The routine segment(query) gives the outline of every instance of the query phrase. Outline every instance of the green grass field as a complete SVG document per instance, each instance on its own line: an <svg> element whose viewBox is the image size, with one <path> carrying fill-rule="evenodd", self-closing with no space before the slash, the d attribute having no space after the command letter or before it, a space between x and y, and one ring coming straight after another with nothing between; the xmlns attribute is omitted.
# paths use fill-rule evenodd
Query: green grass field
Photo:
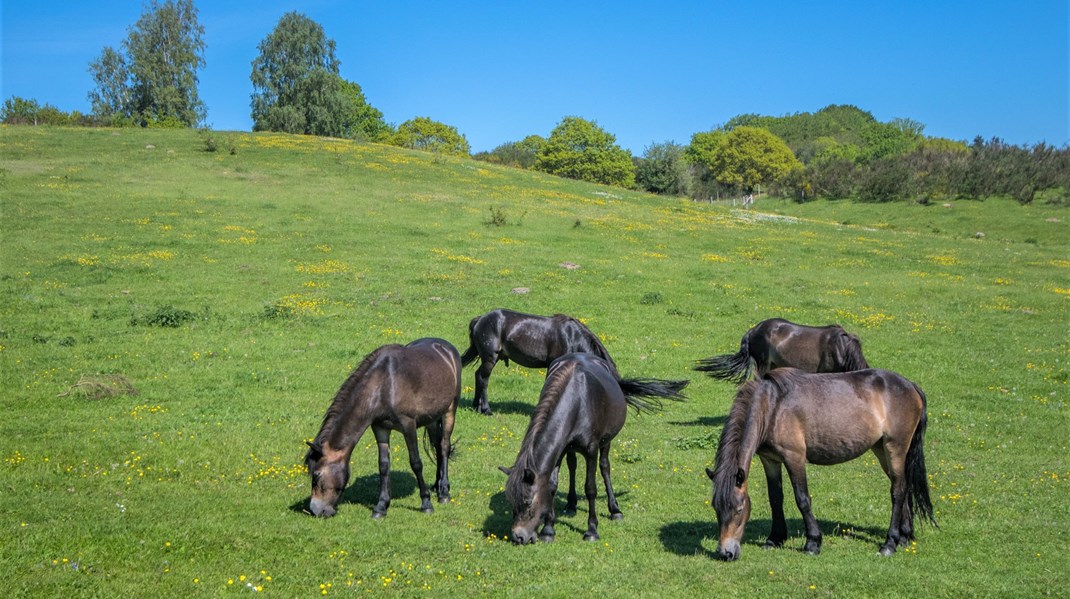
<svg viewBox="0 0 1070 599"><path fill-rule="evenodd" d="M1070 508L1070 211L997 199L932 206L760 201L749 211L658 197L383 146L271 134L226 134L226 148L210 154L195 131L0 128L0 458L0 586L7 596L213 596L261 593L300 597L357 593L437 597L505 594L512 590L553 597L789 596L928 597L1068 595ZM301 460L335 391L363 356L379 345L438 335L465 351L469 318L499 306L540 314L569 313L600 334L624 376L692 379L688 402L629 420L615 442L613 479L626 519L611 523L600 488L601 542L585 544L586 508L559 522L556 543L515 548L506 540L510 519L498 466L513 463L544 373L499 365L490 381L491 418L470 410L474 369L466 369L451 472L453 501L422 515L402 438L394 434L394 500L387 519L369 519L378 490L374 438L367 434L354 453L352 483L336 517L320 521L303 514L310 483ZM826 538L821 556L802 555L802 520L789 498L787 548L761 551L770 518L764 483L751 484L754 510L738 563L715 561L716 526L706 474L735 387L689 371L694 359L734 351L747 328L773 315L808 324L840 323L861 336L870 364L900 372L924 388L929 398L927 461L939 529L922 527L917 544L887 560L876 556L890 517L888 482L872 455L841 466L809 468L814 509Z"/></svg>

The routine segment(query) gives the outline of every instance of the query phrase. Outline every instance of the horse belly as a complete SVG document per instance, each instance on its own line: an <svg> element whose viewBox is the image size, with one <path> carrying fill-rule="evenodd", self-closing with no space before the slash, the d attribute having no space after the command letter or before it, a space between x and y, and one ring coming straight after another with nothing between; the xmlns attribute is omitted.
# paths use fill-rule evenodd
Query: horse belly
<svg viewBox="0 0 1070 599"><path fill-rule="evenodd" d="M819 465L834 465L856 459L871 449L880 440L880 435L875 435L868 430L861 430L847 427L834 431L828 431L823 434L808 435L806 453L808 463Z"/></svg>

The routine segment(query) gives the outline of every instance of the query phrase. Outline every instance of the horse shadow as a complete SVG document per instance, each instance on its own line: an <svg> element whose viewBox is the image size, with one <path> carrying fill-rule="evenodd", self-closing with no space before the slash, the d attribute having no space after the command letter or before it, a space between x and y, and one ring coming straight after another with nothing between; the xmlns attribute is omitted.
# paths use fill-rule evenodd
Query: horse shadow
<svg viewBox="0 0 1070 599"><path fill-rule="evenodd" d="M727 415L722 416L701 416L690 422L680 421L670 421L669 424L680 426L691 426L714 427L719 427L724 425L727 420Z"/></svg>
<svg viewBox="0 0 1070 599"><path fill-rule="evenodd" d="M338 506L345 504L355 504L365 506L370 513L378 502L379 496L379 475L375 473L359 477L351 482L343 492L338 502ZM417 494L418 486L414 475L408 472L392 471L390 475L391 479L391 498L390 511L398 508L419 511L419 505L397 505L396 500ZM292 504L289 508L293 512L308 514L309 496Z"/></svg>
<svg viewBox="0 0 1070 599"><path fill-rule="evenodd" d="M509 414L529 416L533 413L535 405L533 403L520 401L490 401L490 408L494 414ZM460 405L470 411L474 411L472 404L473 398L463 398Z"/></svg>
<svg viewBox="0 0 1070 599"><path fill-rule="evenodd" d="M491 496L489 508L491 512L484 521L482 533L485 537L496 536L500 538L505 538L510 534L513 521L512 514L512 508L503 490ZM587 529L587 520L585 515L587 511L587 504L581 488L577 509L574 515L566 516L562 514L567 498L567 487L560 490L555 498L555 511L556 517L555 528L559 537L562 530L568 530L579 535L586 533ZM608 513L599 511L599 529L609 518ZM603 503L595 505L600 509L605 508L605 500L604 493L600 493L598 500ZM624 491L616 494L618 500L628 494Z"/></svg>
<svg viewBox="0 0 1070 599"><path fill-rule="evenodd" d="M700 555L713 559L719 559L716 549L718 541L719 529L716 520L703 521L676 522L665 525L659 530L659 538L665 549L677 555L686 556ZM853 526L838 522L819 521L819 527L825 536L838 536L871 543L875 546L880 545L885 539L888 530L877 527ZM772 519L753 519L748 522L741 544L744 548L749 547L762 548L772 528ZM802 551L805 526L801 518L795 518L786 520L789 538L782 549L798 551ZM797 546L791 545L797 541Z"/></svg>

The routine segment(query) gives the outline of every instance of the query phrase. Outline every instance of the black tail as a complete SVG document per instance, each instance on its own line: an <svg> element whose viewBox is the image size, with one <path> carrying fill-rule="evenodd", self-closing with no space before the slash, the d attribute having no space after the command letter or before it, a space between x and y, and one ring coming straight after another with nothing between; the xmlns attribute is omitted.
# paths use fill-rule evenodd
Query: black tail
<svg viewBox="0 0 1070 599"><path fill-rule="evenodd" d="M938 526L935 519L929 493L929 486L925 463L923 444L924 436L927 426L927 400L923 391L915 384L915 388L922 398L923 407L920 421L914 433L906 458L906 473L907 499L910 509L915 516L927 518L934 526Z"/></svg>
<svg viewBox="0 0 1070 599"><path fill-rule="evenodd" d="M735 354L726 354L703 359L697 361L693 370L703 372L713 378L730 381L740 385L749 377L753 364L749 349L748 334L741 339L740 350Z"/></svg>
<svg viewBox="0 0 1070 599"><path fill-rule="evenodd" d="M425 427L424 443L423 447L425 455L433 462L437 464L437 457L431 445L429 433ZM451 439L447 461L453 461L455 458L455 454L457 449L458 443Z"/></svg>
<svg viewBox="0 0 1070 599"><path fill-rule="evenodd" d="M473 335L473 331L477 321L479 320L479 316L470 320L469 332L470 345L461 357L461 365L463 369L474 361L478 357L478 353Z"/></svg>
<svg viewBox="0 0 1070 599"><path fill-rule="evenodd" d="M689 384L689 380L679 380L673 381L657 379L649 379L627 378L618 381L628 404L636 409L637 413L655 413L661 411L663 406L658 398L664 398L682 402L687 398L680 392Z"/></svg>

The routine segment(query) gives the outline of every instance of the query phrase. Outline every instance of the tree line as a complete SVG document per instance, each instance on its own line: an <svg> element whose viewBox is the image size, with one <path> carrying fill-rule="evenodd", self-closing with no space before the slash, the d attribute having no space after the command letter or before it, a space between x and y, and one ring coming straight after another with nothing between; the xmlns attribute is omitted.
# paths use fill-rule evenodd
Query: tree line
<svg viewBox="0 0 1070 599"><path fill-rule="evenodd" d="M924 125L910 119L876 120L870 113L853 106L830 105L818 111L778 117L742 114L711 130L693 134L687 146L670 141L652 144L637 158L617 145L615 137L590 120L568 115L545 137L535 134L474 155L475 159L572 178L663 194L709 200L764 193L806 201L819 197L880 202L909 200L923 202L1005 195L1027 204L1040 196L1044 201L1070 204L1070 148L1042 144L1026 147L977 138L971 144L923 135ZM385 122L382 112L367 102L360 84L341 78L335 43L318 23L297 12L288 12L260 43L249 74L253 90L250 101L253 130L349 138L453 155L470 156L468 140L456 128L423 116L395 125ZM169 127L200 127L207 111L198 94L198 72L205 66L203 32L193 0L150 0L118 49L108 46L88 65L95 85L88 95L92 113L69 112L14 96L0 108L0 120L7 124Z"/></svg>

